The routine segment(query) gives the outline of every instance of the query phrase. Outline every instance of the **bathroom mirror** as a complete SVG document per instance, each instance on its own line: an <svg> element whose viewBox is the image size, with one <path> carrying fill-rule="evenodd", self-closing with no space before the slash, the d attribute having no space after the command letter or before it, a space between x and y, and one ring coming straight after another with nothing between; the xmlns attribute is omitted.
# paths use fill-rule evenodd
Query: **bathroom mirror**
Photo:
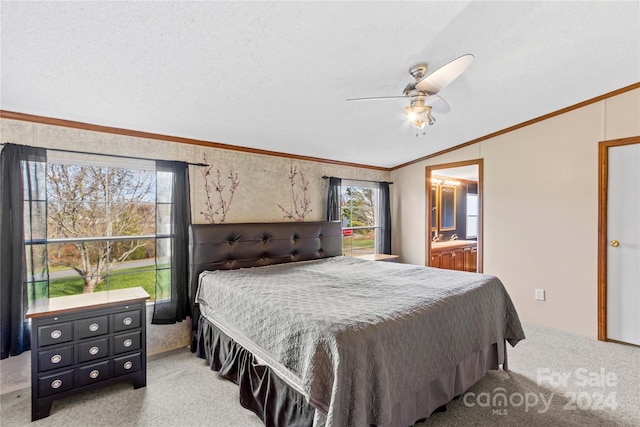
<svg viewBox="0 0 640 427"><path fill-rule="evenodd" d="M440 187L440 202L438 205L440 216L440 231L456 230L456 186L442 185Z"/></svg>

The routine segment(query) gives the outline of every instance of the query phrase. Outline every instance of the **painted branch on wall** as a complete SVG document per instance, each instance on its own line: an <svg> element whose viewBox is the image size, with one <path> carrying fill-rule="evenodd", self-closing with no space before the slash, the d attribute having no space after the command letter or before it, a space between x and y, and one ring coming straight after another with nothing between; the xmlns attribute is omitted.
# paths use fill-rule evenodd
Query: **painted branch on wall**
<svg viewBox="0 0 640 427"><path fill-rule="evenodd" d="M290 182L292 202L293 208L290 210L285 209L282 205L278 204L277 205L283 212L283 217L293 221L302 222L308 214L312 212L311 205L311 197L307 194L309 183L306 179L303 172L298 172L297 167L292 167L288 177ZM296 188L297 185L300 188Z"/></svg>
<svg viewBox="0 0 640 427"><path fill-rule="evenodd" d="M205 202L206 210L201 212L207 222L211 224L220 223L225 223L236 191L240 184L238 177L238 172L234 173L233 169L231 169L227 178L229 181L229 186L226 197L224 191L226 186L222 184L221 170L217 168L215 176L211 173L215 165L211 164L210 165L201 167L201 173L204 183L206 195L206 200ZM206 156L203 155L204 163L207 164ZM214 198L218 199L214 206ZM217 193L217 197L214 193Z"/></svg>

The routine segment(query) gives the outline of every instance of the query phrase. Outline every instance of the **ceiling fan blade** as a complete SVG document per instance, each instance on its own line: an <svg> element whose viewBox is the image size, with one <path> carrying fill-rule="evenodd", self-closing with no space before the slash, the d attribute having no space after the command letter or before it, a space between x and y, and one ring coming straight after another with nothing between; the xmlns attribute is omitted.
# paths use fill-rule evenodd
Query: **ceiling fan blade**
<svg viewBox="0 0 640 427"><path fill-rule="evenodd" d="M425 77L414 86L418 90L433 94L437 93L461 75L469 66L475 57L470 54L466 54L446 64L434 72Z"/></svg>
<svg viewBox="0 0 640 427"><path fill-rule="evenodd" d="M424 104L432 107L432 112L442 114L450 112L450 107L448 103L444 99L437 95L431 95L424 99Z"/></svg>
<svg viewBox="0 0 640 427"><path fill-rule="evenodd" d="M347 101L360 101L373 100L394 99L402 99L407 97L404 95L400 95L398 96L387 96L373 97L355 98L351 98L345 100Z"/></svg>

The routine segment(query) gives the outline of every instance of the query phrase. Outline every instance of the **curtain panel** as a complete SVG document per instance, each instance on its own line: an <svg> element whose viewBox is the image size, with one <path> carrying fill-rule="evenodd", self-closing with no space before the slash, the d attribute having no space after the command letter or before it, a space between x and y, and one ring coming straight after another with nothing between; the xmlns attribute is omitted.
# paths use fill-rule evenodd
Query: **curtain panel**
<svg viewBox="0 0 640 427"><path fill-rule="evenodd" d="M187 163L172 161L156 161L157 187L156 195L157 199L156 254L156 267L157 271L156 288L156 295L151 324L169 324L181 321L191 314L188 290L188 231L191 220L190 199L189 168Z"/></svg>
<svg viewBox="0 0 640 427"><path fill-rule="evenodd" d="M341 208L341 178L330 177L329 180L328 191L327 204L326 217L327 221L342 221Z"/></svg>
<svg viewBox="0 0 640 427"><path fill-rule="evenodd" d="M385 182L379 183L380 219L380 229L378 247L381 254L391 254L391 225L389 183Z"/></svg>
<svg viewBox="0 0 640 427"><path fill-rule="evenodd" d="M46 164L47 157L45 149L6 143L0 154L0 197L1 201L0 216L0 293L0 305L1 359L16 355L30 349L30 324L24 317L28 308L29 302L42 294L46 297L48 292L48 274L46 258ZM30 243L25 250L25 239Z"/></svg>

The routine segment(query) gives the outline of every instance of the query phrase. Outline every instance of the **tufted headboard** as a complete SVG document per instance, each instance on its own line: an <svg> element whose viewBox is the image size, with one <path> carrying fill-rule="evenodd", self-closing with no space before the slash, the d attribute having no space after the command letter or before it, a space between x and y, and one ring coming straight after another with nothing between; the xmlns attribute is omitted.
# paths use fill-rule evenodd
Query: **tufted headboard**
<svg viewBox="0 0 640 427"><path fill-rule="evenodd" d="M328 222L246 223L228 224L191 224L189 231L189 293L192 307L194 303L200 273L206 270L233 269L316 259L342 255L342 238L341 223L338 221Z"/></svg>

